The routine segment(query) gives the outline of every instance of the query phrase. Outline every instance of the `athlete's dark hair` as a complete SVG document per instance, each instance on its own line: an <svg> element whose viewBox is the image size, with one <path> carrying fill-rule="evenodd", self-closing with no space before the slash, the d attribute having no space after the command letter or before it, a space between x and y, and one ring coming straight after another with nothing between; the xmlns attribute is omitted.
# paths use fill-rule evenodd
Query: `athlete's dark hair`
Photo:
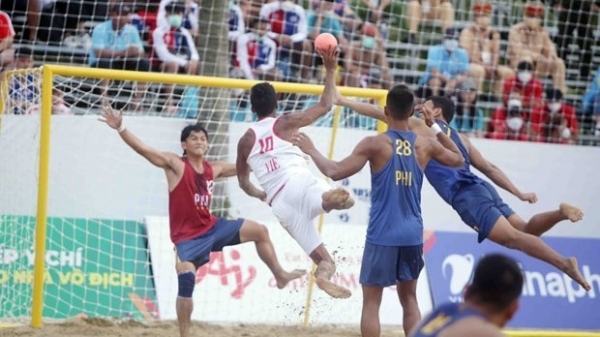
<svg viewBox="0 0 600 337"><path fill-rule="evenodd" d="M501 311L505 309L515 300L519 297L522 291L524 279L520 268L516 261L506 256L499 254L491 254L482 258L476 266L472 282L465 295L465 301L471 301L497 311Z"/></svg>
<svg viewBox="0 0 600 337"><path fill-rule="evenodd" d="M451 122L454 116L455 112L455 105L453 101L449 98L444 96L432 96L425 99L428 101L432 101L434 108L441 108L443 117L447 124Z"/></svg>
<svg viewBox="0 0 600 337"><path fill-rule="evenodd" d="M262 82L255 85L251 88L250 100L251 106L252 111L257 114L259 118L267 116L273 113L277 108L277 96L276 92L274 88L270 83L266 82Z"/></svg>
<svg viewBox="0 0 600 337"><path fill-rule="evenodd" d="M200 132L204 133L208 141L208 139L209 139L207 130L199 123L195 123L197 124L192 124L185 127L181 132L180 141L183 142L187 140L192 132ZM183 155L186 155L186 151L184 149Z"/></svg>
<svg viewBox="0 0 600 337"><path fill-rule="evenodd" d="M411 115L413 109L414 101L414 95L411 89L407 86L403 84L399 84L390 89L387 95L386 100L386 106L388 110L391 114L391 118L399 120L406 119Z"/></svg>

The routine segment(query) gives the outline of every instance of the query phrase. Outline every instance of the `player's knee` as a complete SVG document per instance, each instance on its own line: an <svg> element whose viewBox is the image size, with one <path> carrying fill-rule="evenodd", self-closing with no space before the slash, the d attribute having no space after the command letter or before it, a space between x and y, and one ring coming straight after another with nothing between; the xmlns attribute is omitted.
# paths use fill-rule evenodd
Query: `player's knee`
<svg viewBox="0 0 600 337"><path fill-rule="evenodd" d="M178 274L178 286L179 284L178 296L184 298L191 298L192 296L195 284L195 273L189 269Z"/></svg>
<svg viewBox="0 0 600 337"><path fill-rule="evenodd" d="M268 241L269 239L269 232L266 226L262 225L263 224L254 223L253 225L252 223L251 234L251 241L259 242L262 241Z"/></svg>
<svg viewBox="0 0 600 337"><path fill-rule="evenodd" d="M269 240L269 232L267 227L263 225L259 224L257 230L257 235L261 241L264 241Z"/></svg>

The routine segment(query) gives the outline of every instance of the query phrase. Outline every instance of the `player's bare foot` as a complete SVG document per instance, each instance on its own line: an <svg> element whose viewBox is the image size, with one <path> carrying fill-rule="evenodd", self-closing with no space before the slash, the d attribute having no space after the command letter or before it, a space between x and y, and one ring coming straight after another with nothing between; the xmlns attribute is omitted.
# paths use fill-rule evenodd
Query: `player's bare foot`
<svg viewBox="0 0 600 337"><path fill-rule="evenodd" d="M349 192L345 189L341 187L338 187L324 193L322 197L325 210L338 209L338 210L347 209L351 208L354 204L354 199L351 197Z"/></svg>
<svg viewBox="0 0 600 337"><path fill-rule="evenodd" d="M572 222L577 222L583 219L583 214L582 210L574 206L565 203L561 203L559 207L561 213L566 217Z"/></svg>
<svg viewBox="0 0 600 337"><path fill-rule="evenodd" d="M321 277L316 277L315 281L318 287L329 295L334 298L350 298L351 294L350 290L347 289L332 282L331 281Z"/></svg>
<svg viewBox="0 0 600 337"><path fill-rule="evenodd" d="M283 289L289 282L293 280L301 277L307 274L306 270L300 269L296 269L290 272L283 272L281 276L276 276L277 286L278 289Z"/></svg>
<svg viewBox="0 0 600 337"><path fill-rule="evenodd" d="M583 277L580 273L578 269L578 264L576 258L572 257L566 259L566 268L562 271L566 274L572 279L582 286L586 291L588 291L592 288L590 286Z"/></svg>

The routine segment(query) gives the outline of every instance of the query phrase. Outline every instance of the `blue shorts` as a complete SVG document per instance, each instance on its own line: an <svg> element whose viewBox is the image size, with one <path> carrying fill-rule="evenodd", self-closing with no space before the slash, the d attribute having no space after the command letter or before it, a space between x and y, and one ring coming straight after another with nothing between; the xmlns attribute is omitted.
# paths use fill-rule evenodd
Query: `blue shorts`
<svg viewBox="0 0 600 337"><path fill-rule="evenodd" d="M463 222L478 232L478 242L480 243L486 239L495 224L502 215L506 218L515 213L501 198L493 186L487 182L485 182L466 185L460 188L458 193L454 197L452 201L452 206L460 216Z"/></svg>
<svg viewBox="0 0 600 337"><path fill-rule="evenodd" d="M210 253L221 251L226 246L231 246L240 244L240 237L239 232L245 219L227 220L222 218L218 218L214 226L207 232L195 238L184 241L176 244L176 250L179 261L186 262L192 262L197 268L207 263L210 259Z"/></svg>
<svg viewBox="0 0 600 337"><path fill-rule="evenodd" d="M386 287L396 284L398 282L404 282L418 279L420 273L424 266L423 253L423 245L409 246L384 246L367 243L366 242L363 255L359 280L363 286Z"/></svg>

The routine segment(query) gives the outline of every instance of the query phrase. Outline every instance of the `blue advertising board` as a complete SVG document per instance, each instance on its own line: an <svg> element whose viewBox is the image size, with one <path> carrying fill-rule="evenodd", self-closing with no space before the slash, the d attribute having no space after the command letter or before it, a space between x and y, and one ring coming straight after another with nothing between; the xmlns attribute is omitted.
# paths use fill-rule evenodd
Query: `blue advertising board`
<svg viewBox="0 0 600 337"><path fill-rule="evenodd" d="M593 289L587 292L563 273L550 265L530 257L519 251L508 249L487 240L478 245L476 234L443 232L435 231L426 244L425 258L434 307L447 302L461 302L464 287L470 280L476 263L482 256L492 253L502 253L513 258L519 262L524 272L525 280L519 310L514 318L509 324L509 328L600 330L600 239L592 239L546 237L542 239L563 256L577 258L580 271Z"/></svg>

